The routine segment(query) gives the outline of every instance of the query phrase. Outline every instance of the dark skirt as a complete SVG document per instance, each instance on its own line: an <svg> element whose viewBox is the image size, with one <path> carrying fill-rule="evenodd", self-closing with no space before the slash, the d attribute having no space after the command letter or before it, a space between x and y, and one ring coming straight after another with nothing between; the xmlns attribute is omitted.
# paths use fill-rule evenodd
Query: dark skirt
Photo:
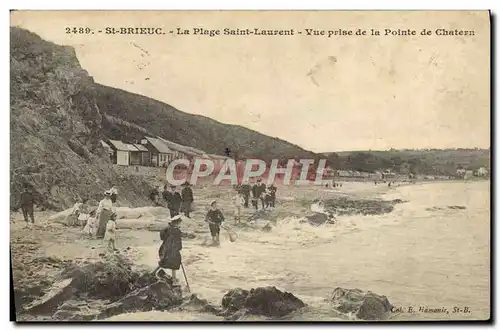
<svg viewBox="0 0 500 331"><path fill-rule="evenodd" d="M212 237L214 237L220 233L220 225L215 223L209 223L209 227L210 231Z"/></svg>
<svg viewBox="0 0 500 331"><path fill-rule="evenodd" d="M166 252L166 254L162 255L163 247L160 247L159 254L160 259L158 265L162 268L174 270L179 270L181 263L181 256L180 251L174 251Z"/></svg>
<svg viewBox="0 0 500 331"><path fill-rule="evenodd" d="M112 214L111 210L105 209L101 211L99 221L98 229L96 235L97 238L104 238L104 234L105 236L107 222L108 222Z"/></svg>

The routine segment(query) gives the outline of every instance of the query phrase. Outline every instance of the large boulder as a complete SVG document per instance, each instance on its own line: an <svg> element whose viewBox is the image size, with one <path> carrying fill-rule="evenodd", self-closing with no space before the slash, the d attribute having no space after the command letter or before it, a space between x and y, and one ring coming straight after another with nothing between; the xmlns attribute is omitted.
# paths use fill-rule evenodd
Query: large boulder
<svg viewBox="0 0 500 331"><path fill-rule="evenodd" d="M365 320L381 320L387 318L387 317L393 307L388 300L387 297L379 295L369 291L365 292L359 289L345 289L338 287L333 292L330 300L334 308L338 311L345 314L349 313L354 314L357 318Z"/></svg>
<svg viewBox="0 0 500 331"><path fill-rule="evenodd" d="M331 213L312 213L314 214L306 215L304 221L303 219L302 223L307 222L312 225L314 226L318 226L324 224L334 224L335 222L335 218L333 214Z"/></svg>
<svg viewBox="0 0 500 331"><path fill-rule="evenodd" d="M231 316L246 314L262 315L275 318L279 318L289 314L292 312L305 307L305 303L292 294L287 292L283 292L274 287L259 287L249 291L238 288L230 291L223 296L222 305L226 311L226 315L232 320Z"/></svg>
<svg viewBox="0 0 500 331"><path fill-rule="evenodd" d="M139 278L140 274L136 271L132 269L133 264L124 256L117 254L106 254L101 260L93 261L84 261L81 263L76 263L68 267L61 275L65 278L73 278L72 286L75 290L75 294L88 296L89 298L111 300L115 300L119 298L133 290L135 281Z"/></svg>
<svg viewBox="0 0 500 331"><path fill-rule="evenodd" d="M231 290L224 295L222 299L222 307L228 312L235 312L245 307L245 301L249 293L249 291L240 288L236 288Z"/></svg>
<svg viewBox="0 0 500 331"><path fill-rule="evenodd" d="M157 281L157 282L142 288L136 290L132 292L116 302L109 305L99 314L98 319L101 319L128 312L159 310L165 310L180 305L182 302L182 295L181 290L172 286L167 282L163 281Z"/></svg>
<svg viewBox="0 0 500 331"><path fill-rule="evenodd" d="M41 297L31 302L27 305L23 307L19 310L25 313L43 315L50 315L56 311L59 305L60 305L66 300L72 297L76 291L75 288L75 280L71 278L67 278L57 282L53 284L47 292Z"/></svg>
<svg viewBox="0 0 500 331"><path fill-rule="evenodd" d="M221 314L220 308L216 307L212 305L205 299L200 298L196 294L192 294L189 298L187 298L179 308L184 311L191 311L205 313L209 313L217 316Z"/></svg>

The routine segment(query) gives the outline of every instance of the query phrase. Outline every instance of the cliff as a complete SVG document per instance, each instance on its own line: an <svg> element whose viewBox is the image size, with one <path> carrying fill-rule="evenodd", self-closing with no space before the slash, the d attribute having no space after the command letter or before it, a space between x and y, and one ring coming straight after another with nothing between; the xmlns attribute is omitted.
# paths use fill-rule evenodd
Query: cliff
<svg viewBox="0 0 500 331"><path fill-rule="evenodd" d="M137 206L146 204L150 188L148 184L134 177L128 178L115 172L99 141L104 135L102 128L103 115L93 96L95 84L86 71L82 69L72 48L60 46L45 41L36 35L25 30L13 27L11 31L11 146L10 156L11 164L11 209L18 209L19 195L25 182L33 186L39 198L39 206L48 209L61 209L71 206L77 197L100 200L104 191L114 185L119 189L119 204Z"/></svg>

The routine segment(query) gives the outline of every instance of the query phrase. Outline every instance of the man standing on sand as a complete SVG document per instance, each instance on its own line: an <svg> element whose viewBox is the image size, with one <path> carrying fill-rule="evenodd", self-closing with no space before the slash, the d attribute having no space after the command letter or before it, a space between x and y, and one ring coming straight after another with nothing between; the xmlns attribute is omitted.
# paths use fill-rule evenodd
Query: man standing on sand
<svg viewBox="0 0 500 331"><path fill-rule="evenodd" d="M175 216L179 215L179 213L182 201L182 198L179 192L176 191L176 187L171 185L168 191L164 192L164 197L167 202L167 208L169 209L170 213L170 217L172 218Z"/></svg>
<svg viewBox="0 0 500 331"><path fill-rule="evenodd" d="M264 184L260 178L257 181L257 191L258 197L257 195L258 200L260 200L262 208L262 209L266 209L265 199L266 191L266 187L265 182Z"/></svg>
<svg viewBox="0 0 500 331"><path fill-rule="evenodd" d="M249 207L249 199L251 190L251 186L246 182L240 186L240 192L242 193L244 200L244 207L247 208Z"/></svg>
<svg viewBox="0 0 500 331"><path fill-rule="evenodd" d="M20 202L21 208L26 225L28 225L29 221L28 217L31 218L31 223L34 224L34 206L35 200L34 195L28 185L24 185L24 190L21 194Z"/></svg>
<svg viewBox="0 0 500 331"><path fill-rule="evenodd" d="M182 207L185 215L186 217L190 218L190 214L192 202L194 201L193 192L192 190L189 182L187 182L183 183L184 187L181 192L182 203Z"/></svg>

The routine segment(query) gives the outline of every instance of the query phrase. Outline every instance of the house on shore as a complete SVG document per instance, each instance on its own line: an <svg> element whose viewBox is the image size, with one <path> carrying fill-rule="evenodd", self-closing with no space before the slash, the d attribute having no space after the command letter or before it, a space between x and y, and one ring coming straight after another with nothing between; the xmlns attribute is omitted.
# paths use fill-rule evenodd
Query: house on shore
<svg viewBox="0 0 500 331"><path fill-rule="evenodd" d="M174 159L174 155L172 150L164 143L162 139L150 137L146 137L141 140L141 144L148 150L149 154L149 162L147 165L151 166L160 167L166 167Z"/></svg>
<svg viewBox="0 0 500 331"><path fill-rule="evenodd" d="M181 145L177 143L158 137L172 152L173 156L173 159L186 159L191 162L196 158L206 158L207 154L204 151L188 146Z"/></svg>
<svg viewBox="0 0 500 331"><path fill-rule="evenodd" d="M140 144L131 144L131 146L136 149L130 151L130 164L133 165L147 165L151 162L149 162L150 158L150 154L147 148L144 146Z"/></svg>
<svg viewBox="0 0 500 331"><path fill-rule="evenodd" d="M123 165L130 165L130 152L136 150L136 148L132 145L121 142L123 141L115 140L108 140L108 144L111 148L113 150L112 161L114 164Z"/></svg>

